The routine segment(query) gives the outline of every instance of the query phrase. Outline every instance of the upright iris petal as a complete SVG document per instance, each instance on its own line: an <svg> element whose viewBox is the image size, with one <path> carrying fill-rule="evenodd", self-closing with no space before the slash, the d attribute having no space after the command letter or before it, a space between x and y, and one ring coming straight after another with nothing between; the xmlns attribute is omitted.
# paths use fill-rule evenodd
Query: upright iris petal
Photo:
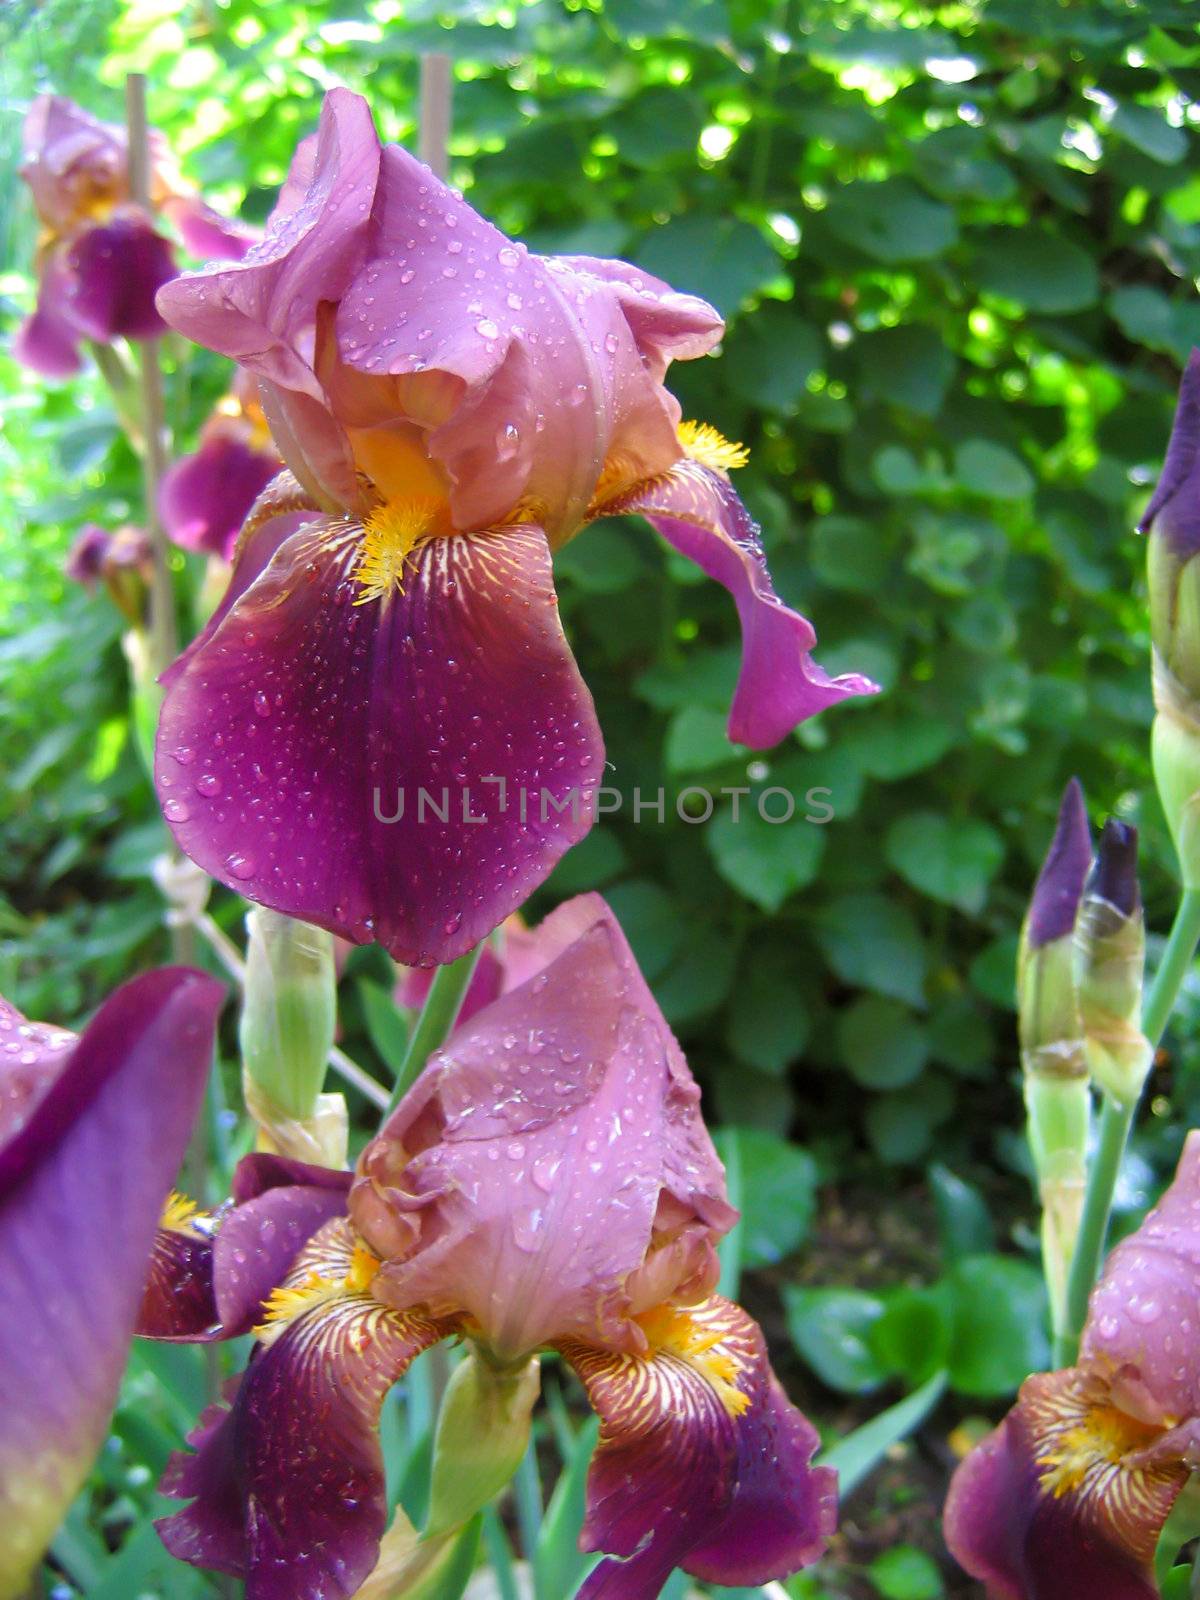
<svg viewBox="0 0 1200 1600"><path fill-rule="evenodd" d="M761 1331L741 1309L715 1295L715 1241L736 1218L725 1197L722 1171L699 1115L699 1092L610 912L596 895L565 904L527 939L528 978L461 1025L360 1159L346 1218L334 1215L299 1248L254 1330L259 1346L227 1409L208 1414L193 1439L197 1452L174 1461L163 1488L191 1503L162 1526L167 1545L184 1560L245 1576L249 1600L348 1600L373 1569L384 1526L383 1474L375 1426L383 1393L422 1347L448 1334L473 1341L484 1365L521 1373L541 1348L556 1347L577 1370L603 1425L589 1480L585 1546L610 1553L581 1591L590 1600L652 1600L677 1564L706 1581L753 1586L790 1573L818 1557L835 1523L835 1474L810 1466L818 1438L772 1376ZM251 1209L241 1204L215 1234L218 1262L230 1228Z"/></svg>
<svg viewBox="0 0 1200 1600"><path fill-rule="evenodd" d="M593 709L559 628L549 556L595 515L640 510L736 596L747 656L731 723L735 737L765 746L831 701L874 688L863 677L829 678L810 659L813 629L774 596L755 532L710 445L703 431L680 429L679 405L661 384L670 360L703 355L721 336L713 308L621 263L536 256L504 236L402 149L380 146L364 101L340 89L327 96L317 136L302 143L263 242L241 262L174 281L159 297L164 316L184 333L239 360L258 377L271 430L298 489L287 511L312 518L292 546L270 532L268 505L253 511L237 553L231 591L212 627L169 679L158 767L159 796L182 847L208 870L256 900L358 940L377 936L406 965L450 961L511 912L588 826L604 757ZM273 775L296 770L320 844L299 850ZM214 752L207 788L183 799L172 750ZM294 733L314 725L313 679L322 674L320 751L350 752L334 771ZM424 828L417 812L421 789L448 796L451 814ZM255 725L256 697L265 693L281 714ZM289 613L286 631L267 616L277 606ZM231 848L240 835L253 837L253 852Z"/></svg>
<svg viewBox="0 0 1200 1600"><path fill-rule="evenodd" d="M955 1474L945 1512L946 1539L953 1554L969 1573L983 1582L992 1600L1155 1600L1154 1553L1162 1527L1200 1451L1200 1370L1193 1332L1200 1324L1200 1134L1191 1133L1169 1192L1136 1233L1116 1247L1092 1296L1077 1367L1028 1378L1014 1407L1000 1427L969 1455Z"/></svg>
<svg viewBox="0 0 1200 1600"><path fill-rule="evenodd" d="M0 1324L0 1598L11 1600L27 1591L34 1567L87 1472L105 1434L137 1316L158 1220L197 1112L208 1072L222 990L209 977L182 969L165 969L131 981L109 999L80 1037L29 1023L0 1001L0 1275L5 1305Z"/></svg>

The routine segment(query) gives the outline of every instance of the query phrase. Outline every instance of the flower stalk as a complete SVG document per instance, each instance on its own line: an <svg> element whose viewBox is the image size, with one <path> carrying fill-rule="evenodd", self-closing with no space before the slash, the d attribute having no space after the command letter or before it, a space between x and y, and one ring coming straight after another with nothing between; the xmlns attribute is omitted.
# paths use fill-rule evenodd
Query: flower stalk
<svg viewBox="0 0 1200 1600"><path fill-rule="evenodd" d="M423 1069L433 1051L440 1047L450 1032L458 1015L483 947L482 943L463 957L438 969L414 1029L403 1060L397 1072L395 1084L385 1114L389 1116Z"/></svg>

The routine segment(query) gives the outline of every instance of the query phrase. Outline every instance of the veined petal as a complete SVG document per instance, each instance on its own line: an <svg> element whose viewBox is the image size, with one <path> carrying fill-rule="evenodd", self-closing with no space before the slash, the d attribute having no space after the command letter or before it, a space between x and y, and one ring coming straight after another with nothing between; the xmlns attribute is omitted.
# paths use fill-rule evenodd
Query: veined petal
<svg viewBox="0 0 1200 1600"><path fill-rule="evenodd" d="M167 330L154 305L157 289L175 277L177 269L170 243L155 231L148 217L135 208L118 211L104 224L87 227L76 235L66 254L66 314L85 336L104 342L120 336L136 339L154 338Z"/></svg>
<svg viewBox="0 0 1200 1600"><path fill-rule="evenodd" d="M513 525L482 536L432 537L411 552L399 587L370 600L354 579L364 543L361 528L328 522L305 525L278 547L269 563L169 674L158 739L156 779L165 815L184 851L213 874L256 901L362 942L375 938L410 965L449 961L474 945L528 896L567 847L587 831L603 753L592 704L561 631L545 539L538 528Z"/></svg>
<svg viewBox="0 0 1200 1600"><path fill-rule="evenodd" d="M194 454L176 461L164 476L159 493L159 511L168 536L183 548L211 553L230 560L242 524L262 491L281 468L275 452L258 450L231 433L214 431Z"/></svg>
<svg viewBox="0 0 1200 1600"><path fill-rule="evenodd" d="M276 1301L277 1317L262 1330L268 1342L256 1352L226 1412L208 1414L194 1438L198 1453L173 1457L161 1488L172 1498L194 1498L192 1506L157 1524L165 1545L178 1559L245 1578L247 1600L341 1600L354 1594L374 1566L388 1517L383 1462L376 1431L382 1398L418 1353L449 1330L415 1313L397 1313L381 1305L360 1282L354 1237L344 1223L332 1222L304 1248Z"/></svg>
<svg viewBox="0 0 1200 1600"><path fill-rule="evenodd" d="M729 739L757 748L768 748L783 739L797 724L847 696L875 693L877 686L864 676L849 673L832 679L810 657L817 637L809 621L780 602L772 586L757 529L724 474L693 460L684 460L666 473L596 506L593 515L641 514L676 549L731 592L737 606L743 637L742 668L729 719Z"/></svg>
<svg viewBox="0 0 1200 1600"><path fill-rule="evenodd" d="M707 1582L733 1586L759 1585L791 1574L819 1557L836 1524L836 1473L809 1465L819 1442L816 1431L788 1400L771 1372L760 1328L738 1307L716 1296L693 1308L664 1308L642 1319L651 1345L645 1356L631 1356L572 1341L559 1346L580 1377L601 1420L600 1440L589 1473L582 1547L611 1554L584 1583L579 1600L654 1600L675 1566Z"/></svg>
<svg viewBox="0 0 1200 1600"><path fill-rule="evenodd" d="M137 978L114 993L70 1049L38 1035L15 1034L22 1051L0 1055L0 1102L8 1107L0 1156L0 1275L6 1299L0 1329L0 1597L7 1600L24 1593L35 1565L86 1474L105 1434L132 1335L160 1212L186 1145L207 1078L222 988L208 977L182 969L165 969ZM50 1081L26 1076L14 1096L10 1074L34 1074L37 1056L46 1049L59 1054L58 1070Z"/></svg>
<svg viewBox="0 0 1200 1600"><path fill-rule="evenodd" d="M543 969L460 1026L361 1158L350 1210L357 1226L385 1263L375 1287L379 1296L398 1306L426 1303L436 1312L462 1311L471 1317L492 1350L513 1361L560 1337L601 1338L613 1346L641 1349L645 1341L630 1316L648 1256L667 1262L670 1294L698 1276L714 1278L713 1242L737 1217L724 1198L723 1173L700 1118L699 1091L610 911L598 895L567 902L530 936Z"/></svg>
<svg viewBox="0 0 1200 1600"><path fill-rule="evenodd" d="M213 1286L213 1238L218 1222L174 1193L166 1204L155 1238L148 1277L135 1330L141 1336L167 1341L198 1342L217 1337L221 1333Z"/></svg>
<svg viewBox="0 0 1200 1600"><path fill-rule="evenodd" d="M1189 1471L1180 1461L1134 1467L1129 1461L1159 1432L1113 1406L1105 1386L1078 1368L1026 1379L1016 1406L997 1430L968 1456L955 1473L945 1511L945 1537L952 1554L968 1573L985 1584L990 1600L1157 1600L1152 1561L1159 1533Z"/></svg>

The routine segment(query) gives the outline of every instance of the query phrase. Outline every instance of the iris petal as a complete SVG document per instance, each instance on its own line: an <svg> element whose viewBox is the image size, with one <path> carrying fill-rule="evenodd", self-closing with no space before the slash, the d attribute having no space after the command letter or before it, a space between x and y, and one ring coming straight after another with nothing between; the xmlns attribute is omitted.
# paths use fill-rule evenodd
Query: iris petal
<svg viewBox="0 0 1200 1600"><path fill-rule="evenodd" d="M160 724L156 776L165 815L184 851L213 874L256 901L362 942L375 938L406 964L445 963L476 944L540 883L563 851L586 832L604 755L592 703L561 631L545 536L536 527L510 526L485 535L432 538L412 552L401 589L363 605L355 580L362 532L347 523L307 524L277 548L268 566L225 610L170 675Z"/></svg>
<svg viewBox="0 0 1200 1600"><path fill-rule="evenodd" d="M388 1518L383 1463L376 1431L382 1398L419 1352L442 1337L448 1329L417 1314L392 1312L368 1294L343 1287L354 1268L354 1240L345 1224L334 1221L310 1242L286 1280L296 1302L296 1314L274 1326L271 1342L257 1352L225 1412L208 1413L193 1439L198 1453L174 1458L161 1487L172 1498L195 1497L191 1506L158 1524L165 1545L178 1559L245 1577L247 1600L341 1600L354 1594L373 1568ZM314 1279L331 1285L327 1296L308 1289Z"/></svg>
<svg viewBox="0 0 1200 1600"><path fill-rule="evenodd" d="M280 463L273 451L258 450L229 433L214 432L193 455L177 461L164 476L159 493L159 509L167 534L182 547L231 558L241 525L262 491L279 470Z"/></svg>
<svg viewBox="0 0 1200 1600"><path fill-rule="evenodd" d="M81 1483L104 1437L137 1315L158 1219L197 1112L210 1062L221 987L199 973L170 968L134 980L112 996L73 1046L59 1047L59 1068L50 1081L26 1082L19 1098L0 1092L8 1110L0 1160L0 1274L6 1300L0 1328L0 1595L6 1600L24 1592L33 1566ZM0 1091L12 1072L31 1072L46 1039L21 1033L17 1022L18 1054L0 1053Z"/></svg>
<svg viewBox="0 0 1200 1600"><path fill-rule="evenodd" d="M797 724L847 696L875 693L877 686L858 673L831 677L810 658L817 636L808 620L782 603L773 590L758 531L735 491L723 474L692 460L683 460L670 471L594 508L597 515L640 514L677 550L731 592L737 607L743 635L742 668L729 718L729 739L757 748L768 748L783 739Z"/></svg>
<svg viewBox="0 0 1200 1600"><path fill-rule="evenodd" d="M788 1575L819 1558L836 1521L836 1476L831 1470L809 1466L818 1442L816 1431L786 1398L770 1370L761 1330L738 1306L715 1296L695 1308L662 1312L649 1326L651 1345L645 1356L623 1355L572 1340L559 1347L579 1375L602 1422L600 1440L589 1472L583 1546L610 1555L583 1584L579 1600L654 1600L676 1565L705 1581L733 1586L759 1585Z"/></svg>
<svg viewBox="0 0 1200 1600"><path fill-rule="evenodd" d="M1159 1533L1188 1473L1180 1462L1135 1466L1130 1461L1157 1431L1113 1407L1102 1385L1076 1368L1027 1379L1017 1404L999 1428L967 1457L955 1474L944 1514L947 1545L965 1570L985 1584L990 1600L1157 1600L1152 1561Z"/></svg>
<svg viewBox="0 0 1200 1600"><path fill-rule="evenodd" d="M107 223L82 230L68 248L66 258L66 314L83 336L105 342L119 336L144 340L165 333L166 328L154 305L157 290L177 275L171 243L156 232L146 216L134 208L115 213Z"/></svg>

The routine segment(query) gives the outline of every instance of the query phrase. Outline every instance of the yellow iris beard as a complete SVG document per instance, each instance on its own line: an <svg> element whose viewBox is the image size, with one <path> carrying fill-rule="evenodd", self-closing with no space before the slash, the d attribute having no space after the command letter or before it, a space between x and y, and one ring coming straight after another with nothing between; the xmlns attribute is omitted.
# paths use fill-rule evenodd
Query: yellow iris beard
<svg viewBox="0 0 1200 1600"><path fill-rule="evenodd" d="M262 1322L253 1329L254 1334L268 1341L285 1326L307 1311L327 1302L366 1293L380 1267L380 1261L362 1244L356 1245L345 1276L339 1280L312 1269L300 1284L290 1287L276 1287L264 1303Z"/></svg>
<svg viewBox="0 0 1200 1600"><path fill-rule="evenodd" d="M650 1359L664 1351L676 1357L699 1373L715 1392L729 1415L735 1417L742 1415L750 1405L750 1398L736 1386L743 1364L731 1350L721 1347L726 1332L709 1328L685 1310L668 1306L660 1306L635 1318L650 1343Z"/></svg>
<svg viewBox="0 0 1200 1600"><path fill-rule="evenodd" d="M678 441L688 457L703 465L725 473L748 464L750 454L748 449L740 443L728 441L718 430L705 422L685 421L679 424L677 430Z"/></svg>
<svg viewBox="0 0 1200 1600"><path fill-rule="evenodd" d="M1080 1422L1063 1430L1045 1453L1036 1458L1041 1471L1041 1483L1056 1499L1077 1489L1098 1473L1114 1468L1131 1452L1141 1448L1161 1430L1140 1422L1112 1406L1096 1405L1089 1409Z"/></svg>
<svg viewBox="0 0 1200 1600"><path fill-rule="evenodd" d="M179 1232L191 1232L190 1225L199 1213L197 1204L176 1191L172 1190L163 1208L159 1224L161 1229Z"/></svg>
<svg viewBox="0 0 1200 1600"><path fill-rule="evenodd" d="M353 604L361 605L373 600L384 600L395 590L403 592L405 565L411 553L429 532L440 507L436 499L422 497L410 499L386 501L374 508L364 520L360 557L351 578L363 589Z"/></svg>

